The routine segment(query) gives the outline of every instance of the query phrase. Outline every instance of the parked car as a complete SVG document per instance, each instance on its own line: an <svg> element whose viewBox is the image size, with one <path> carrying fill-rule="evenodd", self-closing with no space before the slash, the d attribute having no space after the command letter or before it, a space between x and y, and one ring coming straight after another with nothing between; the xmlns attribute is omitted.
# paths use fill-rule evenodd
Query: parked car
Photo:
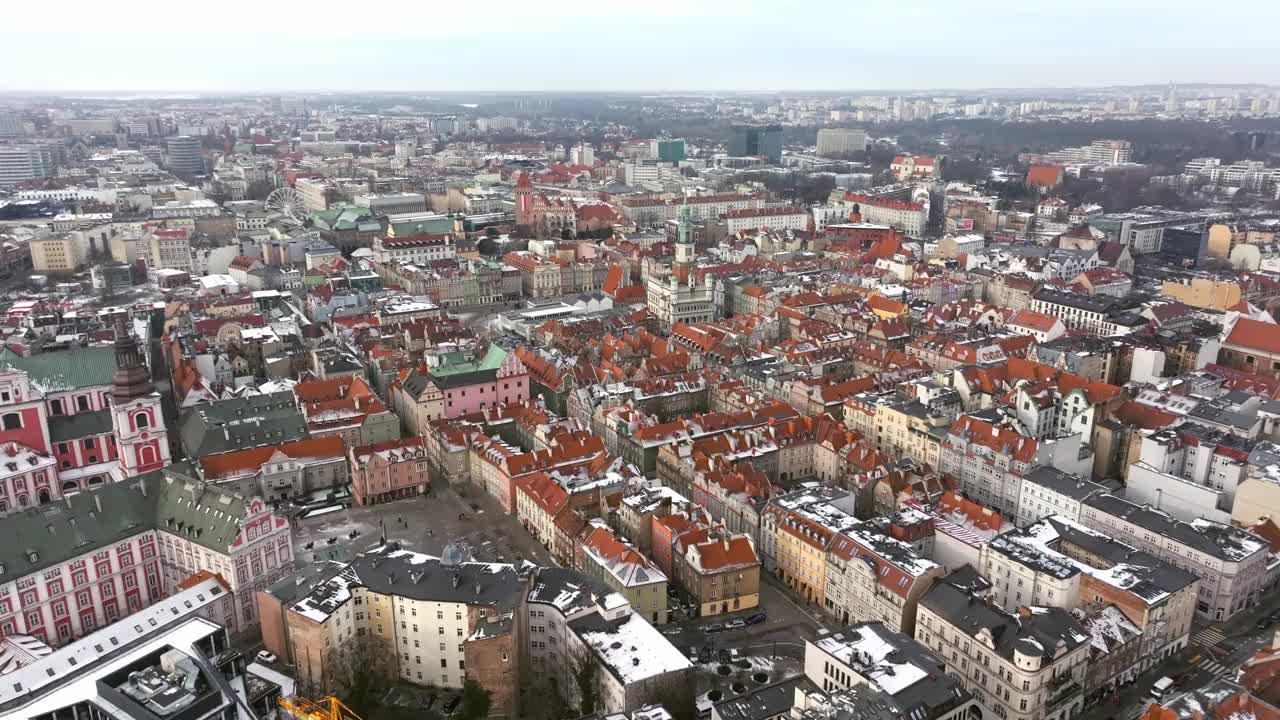
<svg viewBox="0 0 1280 720"><path fill-rule="evenodd" d="M746 625L751 625L763 623L767 620L767 612L757 612L747 617L745 621Z"/></svg>
<svg viewBox="0 0 1280 720"><path fill-rule="evenodd" d="M717 633L721 632L725 630L725 626L720 623L714 623L709 625L704 628L704 632L710 634Z"/></svg>
<svg viewBox="0 0 1280 720"><path fill-rule="evenodd" d="M703 646L698 653L698 661L701 663L706 663L711 661L713 655L710 647Z"/></svg>
<svg viewBox="0 0 1280 720"><path fill-rule="evenodd" d="M451 714L457 709L461 702L461 695L455 695L448 700L442 707L442 712L447 715Z"/></svg>
<svg viewBox="0 0 1280 720"><path fill-rule="evenodd" d="M727 648L720 648L717 654L717 658L720 663L725 665L729 664L732 660L731 654Z"/></svg>
<svg viewBox="0 0 1280 720"><path fill-rule="evenodd" d="M745 620L738 618L725 623L725 630L736 630L745 628L747 624Z"/></svg>
<svg viewBox="0 0 1280 720"><path fill-rule="evenodd" d="M269 652L266 650L262 650L257 653L256 657L256 661L272 664L277 662L278 658L274 654Z"/></svg>

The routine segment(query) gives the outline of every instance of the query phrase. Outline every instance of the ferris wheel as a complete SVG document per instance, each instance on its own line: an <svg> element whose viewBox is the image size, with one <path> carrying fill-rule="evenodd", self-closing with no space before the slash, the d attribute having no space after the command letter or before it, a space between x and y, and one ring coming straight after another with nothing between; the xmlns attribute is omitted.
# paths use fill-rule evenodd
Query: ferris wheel
<svg viewBox="0 0 1280 720"><path fill-rule="evenodd" d="M265 207L268 212L288 221L301 224L308 211L305 205L302 195L294 189L289 187L282 187L271 192L265 202Z"/></svg>

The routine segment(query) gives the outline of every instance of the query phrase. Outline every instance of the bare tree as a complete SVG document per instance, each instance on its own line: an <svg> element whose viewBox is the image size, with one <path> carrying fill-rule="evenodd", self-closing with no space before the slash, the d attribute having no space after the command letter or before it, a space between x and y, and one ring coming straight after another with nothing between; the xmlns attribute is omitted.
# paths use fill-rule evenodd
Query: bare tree
<svg viewBox="0 0 1280 720"><path fill-rule="evenodd" d="M581 716L589 715L595 712L599 701L599 686L598 682L599 666L589 651L582 651L574 658L573 669L573 677L579 693L579 709Z"/></svg>
<svg viewBox="0 0 1280 720"><path fill-rule="evenodd" d="M371 635L363 635L330 650L324 673L325 691L338 697L363 717L368 717L371 709L376 707L393 680L394 669L391 660L394 649L377 640Z"/></svg>

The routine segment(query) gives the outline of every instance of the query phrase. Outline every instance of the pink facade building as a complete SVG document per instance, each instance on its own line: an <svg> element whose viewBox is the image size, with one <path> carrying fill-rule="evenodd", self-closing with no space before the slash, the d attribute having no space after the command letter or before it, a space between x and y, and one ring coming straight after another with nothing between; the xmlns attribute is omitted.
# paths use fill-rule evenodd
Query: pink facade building
<svg viewBox="0 0 1280 720"><path fill-rule="evenodd" d="M444 417L452 418L477 412L485 408L510 403L523 403L529 399L529 373L515 353L507 351L497 345L489 345L483 356L464 352L447 353L438 356L438 363L433 365L430 373L431 381L439 390L442 396Z"/></svg>
<svg viewBox="0 0 1280 720"><path fill-rule="evenodd" d="M358 505L369 505L424 494L430 485L429 466L426 445L422 437L416 436L348 449L348 457L353 496Z"/></svg>

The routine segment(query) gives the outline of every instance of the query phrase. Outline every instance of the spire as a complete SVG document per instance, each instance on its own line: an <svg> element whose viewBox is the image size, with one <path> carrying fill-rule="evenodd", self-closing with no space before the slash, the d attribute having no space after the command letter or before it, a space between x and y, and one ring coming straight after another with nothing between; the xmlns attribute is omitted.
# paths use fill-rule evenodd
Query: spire
<svg viewBox="0 0 1280 720"><path fill-rule="evenodd" d="M137 342L127 326L128 312L118 314L115 320L115 341L114 346L117 368L113 377L112 398L117 403L126 403L135 398L152 394L155 390L150 373L145 364Z"/></svg>

